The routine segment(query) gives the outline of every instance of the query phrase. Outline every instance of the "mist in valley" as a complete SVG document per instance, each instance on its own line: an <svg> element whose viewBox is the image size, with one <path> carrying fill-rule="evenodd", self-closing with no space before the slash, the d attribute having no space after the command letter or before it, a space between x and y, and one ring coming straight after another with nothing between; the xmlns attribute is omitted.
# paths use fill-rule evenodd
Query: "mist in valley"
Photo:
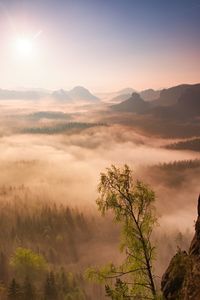
<svg viewBox="0 0 200 300"><path fill-rule="evenodd" d="M134 126L115 123L112 118L106 123L102 119L100 111L92 106L81 106L57 105L49 100L47 109L47 102L31 103L17 102L13 101L10 105L1 102L1 118L3 125L1 129L0 147L1 151L0 163L1 167L0 182L0 201L2 218L8 222L12 233L15 238L4 245L2 249L11 255L17 247L28 247L43 254L49 263L58 266L63 266L69 271L84 273L85 269L92 265L100 266L110 261L120 263L123 257L118 248L120 233L120 227L112 221L112 215L103 218L98 211L95 200L98 196L97 188L101 172L113 164L120 167L127 163L133 171L134 177L150 185L156 194L156 207L159 225L155 230L153 238L157 246L157 259L155 265L157 274L161 276L173 254L177 251L177 247L187 249L194 230L194 221L196 214L196 203L199 190L200 157L198 152L186 150L171 150L166 146L182 138L171 139L156 135L149 136L148 133L141 134ZM21 233L18 218L20 218L21 226L31 218L35 219L44 214L47 208L51 222L61 219L65 210L70 211L74 226L69 225L69 233L64 232L60 226L49 229L55 237L50 241L46 232L48 225L44 223L36 234L32 243L31 238ZM94 292L93 288L86 284L86 289L91 296ZM103 299L104 295L103 289L99 288L99 299ZM8 212L5 216L5 207ZM15 229L13 234L13 225Z"/></svg>

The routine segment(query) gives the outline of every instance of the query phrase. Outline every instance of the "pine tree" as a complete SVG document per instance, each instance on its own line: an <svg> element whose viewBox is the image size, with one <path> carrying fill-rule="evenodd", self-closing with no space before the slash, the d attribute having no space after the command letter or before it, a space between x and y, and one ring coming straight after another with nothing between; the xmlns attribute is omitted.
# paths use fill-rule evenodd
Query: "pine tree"
<svg viewBox="0 0 200 300"><path fill-rule="evenodd" d="M2 282L6 283L8 278L8 264L6 255L2 252L0 254L0 282Z"/></svg>
<svg viewBox="0 0 200 300"><path fill-rule="evenodd" d="M24 282L23 289L23 300L35 300L36 298L35 291L34 287L29 280L29 279L27 276Z"/></svg>
<svg viewBox="0 0 200 300"><path fill-rule="evenodd" d="M68 279L64 270L65 269L62 269L61 274L60 283L62 292L64 293L62 294L66 294L68 293L70 289Z"/></svg>
<svg viewBox="0 0 200 300"><path fill-rule="evenodd" d="M14 300L21 299L21 290L20 285L15 281L17 280L13 279L8 287L8 299L10 300Z"/></svg>
<svg viewBox="0 0 200 300"><path fill-rule="evenodd" d="M50 300L50 299L54 300L58 299L58 295L57 288L55 280L55 277L53 272L50 272L47 276L45 285L44 298L46 300Z"/></svg>

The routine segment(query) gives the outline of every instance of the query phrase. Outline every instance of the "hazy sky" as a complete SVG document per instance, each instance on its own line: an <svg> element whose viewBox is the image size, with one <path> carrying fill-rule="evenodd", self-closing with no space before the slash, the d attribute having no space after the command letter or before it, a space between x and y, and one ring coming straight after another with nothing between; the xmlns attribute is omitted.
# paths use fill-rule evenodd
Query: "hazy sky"
<svg viewBox="0 0 200 300"><path fill-rule="evenodd" d="M75 85L83 85L94 91L107 91L118 90L128 86L138 89L151 87L158 88L186 82L191 83L200 81L200 0L52 0L1 0L0 5L0 88L29 87L54 88L70 88Z"/></svg>

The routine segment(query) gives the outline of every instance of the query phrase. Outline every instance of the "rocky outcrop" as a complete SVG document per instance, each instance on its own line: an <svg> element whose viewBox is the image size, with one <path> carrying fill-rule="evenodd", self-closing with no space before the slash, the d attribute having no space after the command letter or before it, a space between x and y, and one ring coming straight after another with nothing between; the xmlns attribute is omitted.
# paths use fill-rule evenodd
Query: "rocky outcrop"
<svg viewBox="0 0 200 300"><path fill-rule="evenodd" d="M132 93L132 96L128 99L118 104L112 105L111 108L112 110L122 112L129 112L133 113L140 114L147 112L150 107L151 106L149 102L145 102L140 96L140 95L136 93Z"/></svg>
<svg viewBox="0 0 200 300"><path fill-rule="evenodd" d="M161 284L161 288L163 293L164 299L169 300L200 300L200 197L199 195L198 204L198 216L195 227L195 234L193 239L188 253L184 251L179 251L172 259L167 269L162 278Z"/></svg>

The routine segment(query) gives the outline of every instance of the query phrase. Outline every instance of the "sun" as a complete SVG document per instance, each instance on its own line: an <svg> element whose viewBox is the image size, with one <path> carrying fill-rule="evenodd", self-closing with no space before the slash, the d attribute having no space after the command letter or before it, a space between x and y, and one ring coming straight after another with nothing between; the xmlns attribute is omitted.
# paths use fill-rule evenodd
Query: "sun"
<svg viewBox="0 0 200 300"><path fill-rule="evenodd" d="M24 60L24 64L28 64L36 62L36 59L39 59L39 55L41 51L40 47L39 46L39 38L42 33L42 29L34 34L33 32L31 33L16 33L12 36L10 45L12 50L12 54L15 60L20 62L21 64Z"/></svg>
<svg viewBox="0 0 200 300"><path fill-rule="evenodd" d="M14 46L15 46L15 50L17 55L23 58L29 58L33 56L34 52L34 43L32 38L25 37L21 36L23 37L18 37L16 38Z"/></svg>

